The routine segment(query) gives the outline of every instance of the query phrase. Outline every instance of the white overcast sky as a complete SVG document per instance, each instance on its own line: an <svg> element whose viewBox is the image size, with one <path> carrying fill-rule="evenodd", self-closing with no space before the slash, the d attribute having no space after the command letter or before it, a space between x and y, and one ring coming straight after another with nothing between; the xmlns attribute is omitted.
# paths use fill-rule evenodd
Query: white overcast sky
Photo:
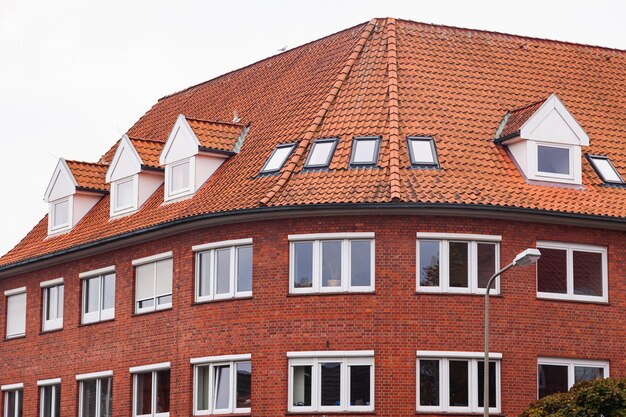
<svg viewBox="0 0 626 417"><path fill-rule="evenodd" d="M96 1L44 0L0 0L0 222L0 255L9 250L40 220L47 210L42 197L58 158L95 161L144 113L162 96L206 80L274 54L285 45L291 48L376 17L391 17L480 29L626 49L626 0L508 1L426 1L364 0L261 1L121 0Z"/></svg>

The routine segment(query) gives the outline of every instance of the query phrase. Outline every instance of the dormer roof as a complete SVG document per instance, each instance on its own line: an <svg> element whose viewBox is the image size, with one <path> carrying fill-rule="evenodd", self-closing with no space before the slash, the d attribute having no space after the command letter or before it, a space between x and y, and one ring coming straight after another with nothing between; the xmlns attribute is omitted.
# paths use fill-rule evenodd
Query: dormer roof
<svg viewBox="0 0 626 417"><path fill-rule="evenodd" d="M235 153L235 147L238 141L244 132L245 128L243 125L230 123L203 120L190 118L185 118L200 143L201 150L210 151L222 151L231 153Z"/></svg>
<svg viewBox="0 0 626 417"><path fill-rule="evenodd" d="M44 195L44 200L48 202L63 198L73 194L77 191L96 192L104 193L108 192L108 186L105 182L105 177L108 166L103 164L69 160L61 158L58 162Z"/></svg>

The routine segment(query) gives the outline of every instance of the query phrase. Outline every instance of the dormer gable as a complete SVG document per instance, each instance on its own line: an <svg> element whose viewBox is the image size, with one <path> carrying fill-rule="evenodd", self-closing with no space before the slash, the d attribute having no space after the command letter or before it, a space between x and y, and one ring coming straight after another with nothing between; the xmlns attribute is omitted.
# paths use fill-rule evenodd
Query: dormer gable
<svg viewBox="0 0 626 417"><path fill-rule="evenodd" d="M514 161L527 180L555 182L581 185L581 147L589 145L589 138L584 130L556 94L551 94L548 98L514 110L505 115L496 134L495 143L506 146Z"/></svg>

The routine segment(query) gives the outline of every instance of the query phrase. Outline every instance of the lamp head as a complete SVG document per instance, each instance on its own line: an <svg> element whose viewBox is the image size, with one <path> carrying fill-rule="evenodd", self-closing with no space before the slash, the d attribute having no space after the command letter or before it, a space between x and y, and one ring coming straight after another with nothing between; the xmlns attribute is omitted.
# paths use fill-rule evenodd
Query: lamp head
<svg viewBox="0 0 626 417"><path fill-rule="evenodd" d="M539 250L535 248L528 248L516 256L513 262L514 265L525 266L535 263L540 258L541 254Z"/></svg>

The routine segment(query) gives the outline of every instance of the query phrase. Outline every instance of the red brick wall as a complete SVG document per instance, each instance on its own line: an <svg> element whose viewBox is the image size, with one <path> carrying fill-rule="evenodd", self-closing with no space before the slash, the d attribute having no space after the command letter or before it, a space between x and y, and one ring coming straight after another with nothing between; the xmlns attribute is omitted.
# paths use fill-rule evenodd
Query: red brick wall
<svg viewBox="0 0 626 417"><path fill-rule="evenodd" d="M416 350L475 351L483 350L483 297L474 295L415 295L415 232L446 232L502 235L501 265L508 263L520 250L535 246L537 239L608 245L609 279L609 305L536 299L535 267L516 268L505 274L501 296L492 298L491 351L502 353L502 411L508 415L516 415L536 397L536 365L538 356L609 359L611 376L626 376L623 338L626 333L626 286L622 267L626 261L626 236L620 232L563 226L480 219L386 215L306 218L227 225L192 231L40 270L0 280L0 325L4 336L6 300L1 294L5 290L25 285L28 289L26 338L0 342L0 384L25 383L24 416L38 416L37 380L62 377L62 417L77 415L78 386L75 374L113 369L113 413L115 417L131 416L132 381L128 367L172 361L171 417L187 417L192 415L192 357L252 353L253 372L253 416L284 416L287 408L287 351L332 350L375 350L375 409L378 416L407 416L415 414ZM337 232L364 231L376 233L376 294L288 296L288 234ZM224 301L194 306L194 259L190 246L209 242L250 237L254 239L253 299ZM133 259L172 250L174 254L173 309L133 317ZM117 268L115 321L80 326L80 285L78 273L114 264ZM64 330L41 335L41 281L65 277Z"/></svg>

